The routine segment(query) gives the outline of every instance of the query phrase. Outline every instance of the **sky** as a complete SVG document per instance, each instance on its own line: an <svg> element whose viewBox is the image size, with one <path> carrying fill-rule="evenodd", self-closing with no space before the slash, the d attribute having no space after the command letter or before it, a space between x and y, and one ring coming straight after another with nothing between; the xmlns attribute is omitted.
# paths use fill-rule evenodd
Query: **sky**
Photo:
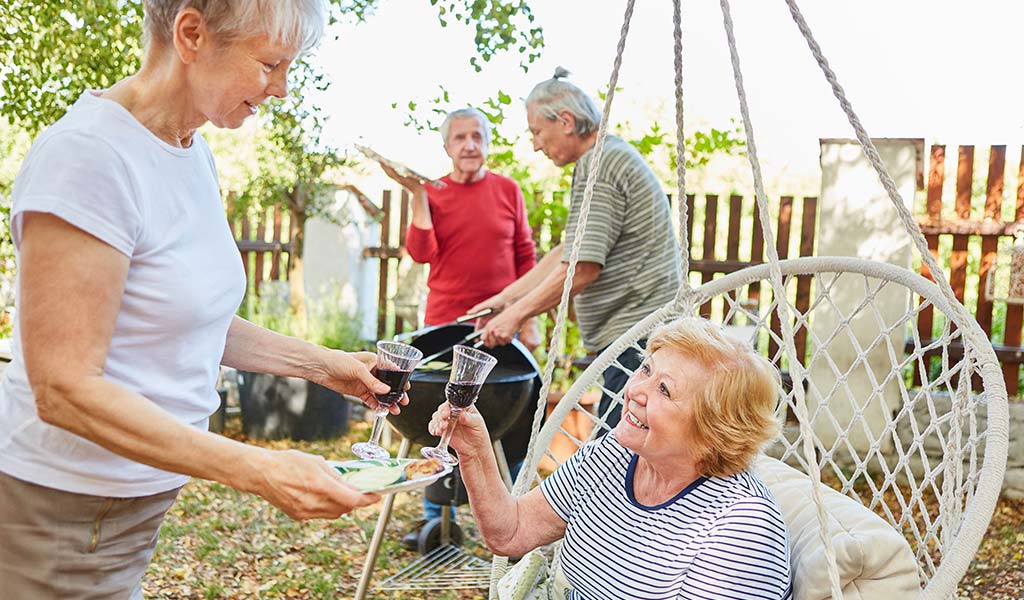
<svg viewBox="0 0 1024 600"><path fill-rule="evenodd" d="M931 143L1020 146L1024 133L1024 80L1018 76L1019 29L1024 20L1024 3L1014 1L864 0L857 2L802 0L800 8L866 128L873 137L920 137ZM458 23L441 28L434 8L425 0L384 1L365 24L337 26L316 53L333 84L320 99L329 117L325 140L344 149L360 139L383 153L428 173L442 173L450 166L436 133L419 134L404 124L405 113L390 106L435 97L441 84L449 91L454 106L478 103L501 89L519 100L560 65L572 71L571 81L592 93L607 86L626 4L624 0L530 0L537 22L544 27L546 46L540 59L524 74L516 54L499 57L476 74L467 62L473 51L472 30ZM732 13L758 151L767 172L813 180L818 170L819 138L852 137L852 131L782 0L733 0ZM612 122L659 120L663 127L673 130L672 2L636 1L611 117ZM726 128L739 114L719 3L712 0L683 1L684 90L687 124ZM525 114L517 100L507 116L525 130Z"/></svg>

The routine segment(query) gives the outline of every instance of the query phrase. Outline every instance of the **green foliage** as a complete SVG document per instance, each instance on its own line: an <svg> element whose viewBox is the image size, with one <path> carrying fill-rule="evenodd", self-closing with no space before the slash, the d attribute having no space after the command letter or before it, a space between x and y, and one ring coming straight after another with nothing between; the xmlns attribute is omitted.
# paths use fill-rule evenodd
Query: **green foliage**
<svg viewBox="0 0 1024 600"><path fill-rule="evenodd" d="M10 337L12 322L3 311L14 306L15 267L14 246L10 230L11 188L21 162L28 150L30 142L28 134L0 120L0 338Z"/></svg>
<svg viewBox="0 0 1024 600"><path fill-rule="evenodd" d="M138 70L142 56L141 43L142 3L137 1L115 0L86 0L82 2L7 0L5 9L0 14L0 62L4 67L0 72L0 113L33 135L60 117L66 109L84 90L105 88Z"/></svg>
<svg viewBox="0 0 1024 600"><path fill-rule="evenodd" d="M367 349L373 345L360 337L360 319L358 314L346 311L341 307L345 306L340 285L335 284L322 291L318 299L310 303L309 331L307 338L314 342L329 348L351 351Z"/></svg>
<svg viewBox="0 0 1024 600"><path fill-rule="evenodd" d="M482 70L481 58L485 63L501 52L515 50L522 58L520 65L524 72L539 56L544 44L542 27L534 25L535 19L526 0L430 0L431 5L438 7L439 24L446 27L451 19L475 28L474 40L477 56L471 56L469 62L477 72Z"/></svg>
<svg viewBox="0 0 1024 600"><path fill-rule="evenodd" d="M8 0L0 20L0 114L32 135L57 120L86 88L106 88L138 70L142 56L141 39L143 12L141 0L88 0L76 3L23 0ZM231 198L235 214L276 205L287 206L299 229L292 241L300 258L303 249L301 227L308 216L332 217L325 207L330 198L321 193L328 172L345 165L334 149L322 146L320 138L324 117L320 107L304 100L313 90L324 91L331 81L304 57L297 60L289 74L290 92L286 98L269 102L260 112L261 133L253 138L257 145L254 172L234 179L238 187L221 190ZM512 50L524 55L524 64L534 61L543 45L541 29L532 25L534 18L525 0L507 3L478 0L430 0L438 9L442 26L451 18L476 28L474 41L479 57L488 62L496 53ZM331 0L331 21L362 21L372 14L380 0ZM303 319L301 285L293 289L291 309ZM480 71L478 56L470 57L471 64Z"/></svg>

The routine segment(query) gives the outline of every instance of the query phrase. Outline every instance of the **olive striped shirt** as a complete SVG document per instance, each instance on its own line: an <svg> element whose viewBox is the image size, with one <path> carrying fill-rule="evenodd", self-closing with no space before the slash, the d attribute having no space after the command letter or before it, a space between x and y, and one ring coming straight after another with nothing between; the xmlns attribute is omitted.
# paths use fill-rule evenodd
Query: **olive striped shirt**
<svg viewBox="0 0 1024 600"><path fill-rule="evenodd" d="M602 265L600 276L575 298L575 309L584 345L589 351L602 350L640 320L672 299L680 284L680 259L678 245L674 235L668 200L656 176L633 146L617 137L609 135L606 139L578 260ZM570 210L564 236L564 261L568 262L583 199L593 147L576 162L573 176Z"/></svg>

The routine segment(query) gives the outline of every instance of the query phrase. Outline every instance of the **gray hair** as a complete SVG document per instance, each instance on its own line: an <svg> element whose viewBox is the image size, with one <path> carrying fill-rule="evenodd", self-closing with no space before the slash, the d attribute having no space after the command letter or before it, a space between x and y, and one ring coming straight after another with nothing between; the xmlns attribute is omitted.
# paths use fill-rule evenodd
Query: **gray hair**
<svg viewBox="0 0 1024 600"><path fill-rule="evenodd" d="M468 107L449 112L440 127L439 131L444 141L445 147L447 147L449 130L450 130L451 122L456 119L475 118L479 121L483 130L483 138L484 148L489 147L491 136L491 125L487 116L478 109Z"/></svg>
<svg viewBox="0 0 1024 600"><path fill-rule="evenodd" d="M226 41L265 33L274 41L306 50L316 45L324 33L327 12L324 0L144 0L144 45L149 46L152 41L166 43L171 41L174 22L180 12L188 8L194 8L202 14L209 29Z"/></svg>
<svg viewBox="0 0 1024 600"><path fill-rule="evenodd" d="M561 111L566 110L574 116L575 124L574 132L581 137L597 131L603 115L592 98L575 85L565 80L569 73L565 68L557 67L552 78L541 82L535 86L526 99L526 106L533 105L540 116L549 120L557 120Z"/></svg>

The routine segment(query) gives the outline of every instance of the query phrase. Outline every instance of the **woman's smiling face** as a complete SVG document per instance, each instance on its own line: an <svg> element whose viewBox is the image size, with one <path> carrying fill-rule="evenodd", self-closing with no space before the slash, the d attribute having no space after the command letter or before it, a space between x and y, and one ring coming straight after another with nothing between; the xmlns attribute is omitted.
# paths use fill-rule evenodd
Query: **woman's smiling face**
<svg viewBox="0 0 1024 600"><path fill-rule="evenodd" d="M232 41L213 49L208 49L198 55L190 74L195 96L194 104L203 117L217 127L232 129L240 127L245 119L256 113L256 107L270 97L283 98L287 93L287 71L298 53L298 48L272 42L266 34L240 40Z"/></svg>
<svg viewBox="0 0 1024 600"><path fill-rule="evenodd" d="M702 375L706 370L699 362L672 348L663 347L648 356L624 388L624 405L621 419L615 430L615 436L621 445L649 461L667 463L692 460L693 425L696 396L702 385Z"/></svg>

